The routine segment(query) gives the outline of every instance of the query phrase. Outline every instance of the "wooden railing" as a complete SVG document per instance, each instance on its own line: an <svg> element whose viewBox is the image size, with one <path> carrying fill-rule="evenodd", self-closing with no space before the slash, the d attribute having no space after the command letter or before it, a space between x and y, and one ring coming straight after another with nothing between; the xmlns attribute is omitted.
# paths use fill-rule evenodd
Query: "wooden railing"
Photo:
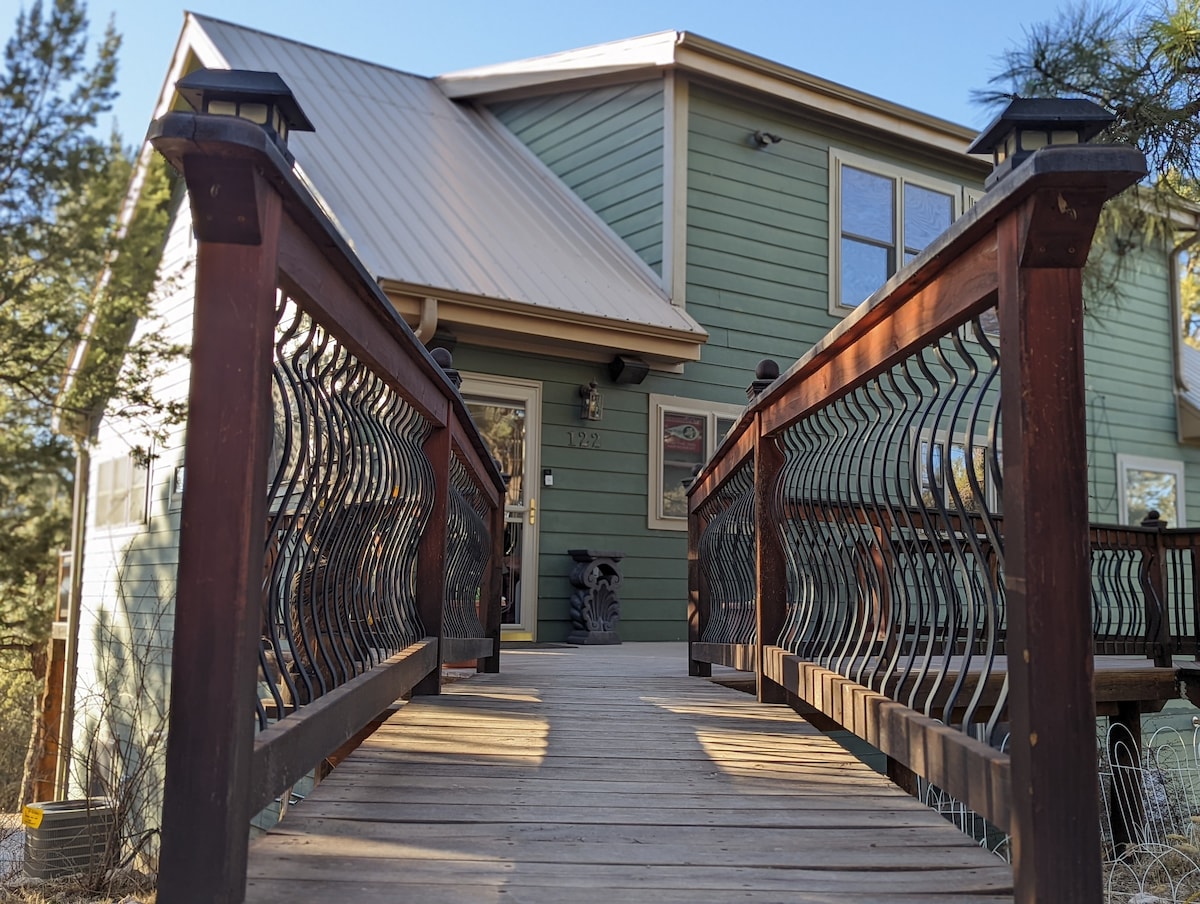
<svg viewBox="0 0 1200 904"><path fill-rule="evenodd" d="M262 128L237 118L170 113L151 126L152 144L186 177L197 241L195 309L158 900L164 902L240 902L243 897L250 818L407 693L438 693L442 661L477 659L480 669L498 670L503 481L450 378L405 326Z"/></svg>
<svg viewBox="0 0 1200 904"><path fill-rule="evenodd" d="M1120 147L1045 148L1001 181L953 227L755 400L689 489L689 633L692 674L706 674L714 662L755 669L760 699L793 703L854 731L888 755L898 777L922 776L1011 834L1017 901L1099 901L1101 874L1093 693L1093 545L1102 551L1146 544L1151 531L1088 538L1081 274L1102 204L1145 173L1140 153ZM1139 600L1141 642L1165 651L1169 622L1181 610L1160 587L1151 613L1146 593ZM1152 584L1150 558L1138 554L1140 575ZM1164 547L1180 534L1159 534Z"/></svg>

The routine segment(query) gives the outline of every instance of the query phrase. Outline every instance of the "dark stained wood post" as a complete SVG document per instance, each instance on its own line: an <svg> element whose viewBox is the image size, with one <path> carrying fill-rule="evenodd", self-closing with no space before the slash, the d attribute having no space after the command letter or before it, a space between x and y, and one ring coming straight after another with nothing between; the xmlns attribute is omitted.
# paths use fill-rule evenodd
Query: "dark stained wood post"
<svg viewBox="0 0 1200 904"><path fill-rule="evenodd" d="M1145 794L1142 779L1141 748L1141 713L1138 701L1122 701L1117 704L1117 715L1110 718L1107 751L1113 779L1109 794L1113 854L1119 858L1131 845L1138 844L1145 817ZM1118 725L1123 727L1124 731L1112 731Z"/></svg>
<svg viewBox="0 0 1200 904"><path fill-rule="evenodd" d="M1200 548L1193 542L1187 553L1190 564L1189 572L1190 579L1193 625L1200 626ZM1194 659L1200 662L1200 644L1198 644L1194 654Z"/></svg>
<svg viewBox="0 0 1200 904"><path fill-rule="evenodd" d="M493 643L493 654L478 661L476 670L487 673L498 673L500 669L500 652L503 584L502 575L504 548L505 508L506 494L502 488L497 506L491 512L490 525L492 544L492 555L487 572L488 577L483 591L487 602L483 620L485 634Z"/></svg>
<svg viewBox="0 0 1200 904"><path fill-rule="evenodd" d="M1161 519L1158 511L1150 511L1140 526L1155 530L1151 543L1144 553L1141 577L1145 595L1144 602L1150 648L1154 664L1159 667L1170 667L1172 663L1172 653L1173 645L1170 618L1170 609L1166 594L1167 580L1167 560L1163 530L1167 523Z"/></svg>
<svg viewBox="0 0 1200 904"><path fill-rule="evenodd" d="M262 630L262 592L267 473L271 422L271 377L281 199L251 158L183 157L197 237L196 293L183 502L172 661L171 726L167 745L158 900L172 903L237 904L244 896L249 828L250 775L254 733L251 709L257 677L257 649Z"/></svg>
<svg viewBox="0 0 1200 904"><path fill-rule="evenodd" d="M424 449L434 472L434 487L432 507L419 547L417 570L417 609L427 636L438 638L438 667L419 683L413 690L413 695L437 695L441 690L443 618L446 590L447 536L452 454L452 430L449 424L454 412L447 410L444 427L436 428L427 440Z"/></svg>
<svg viewBox="0 0 1200 904"><path fill-rule="evenodd" d="M694 660L691 654L693 644L700 642L709 618L709 599L704 583L699 560L699 545L705 525L704 520L696 511L694 505L695 501L694 497L688 496L688 590L687 623L689 654L689 675L695 677L711 677L712 671L711 663Z"/></svg>
<svg viewBox="0 0 1200 904"><path fill-rule="evenodd" d="M760 702L787 704L786 688L765 677L763 655L767 646L776 644L786 618L787 590L786 564L780 532L782 522L774 501L777 483L784 464L784 454L778 441L762 435L762 417L756 417L756 446L754 464L754 508L756 559L756 639L755 664L757 697Z"/></svg>
<svg viewBox="0 0 1200 904"><path fill-rule="evenodd" d="M998 299L1001 347L1006 585L1009 625L1008 660L1010 690L1015 900L1021 904L1101 901L1101 883L1093 683L1081 273L1097 218L1108 193L1095 187L1040 189L998 223Z"/></svg>

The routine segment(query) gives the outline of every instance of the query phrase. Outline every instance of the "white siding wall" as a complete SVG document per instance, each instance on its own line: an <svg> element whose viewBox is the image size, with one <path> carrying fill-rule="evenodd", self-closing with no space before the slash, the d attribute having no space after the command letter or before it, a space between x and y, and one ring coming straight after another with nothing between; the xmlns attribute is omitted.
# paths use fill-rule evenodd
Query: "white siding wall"
<svg viewBox="0 0 1200 904"><path fill-rule="evenodd" d="M145 424L107 414L102 421L93 447L83 565L71 793L112 793L117 787L133 795L143 828L157 826L160 813L179 525L178 498L171 495L175 467L182 463L183 425L173 426L168 443L154 446L148 476L147 523L113 528L96 526L97 472L101 463L149 446ZM164 327L168 341L190 346L194 292L194 245L189 207L184 199L174 216L165 247L151 316L137 330ZM186 400L190 367L186 358L173 361L155 385L157 398Z"/></svg>

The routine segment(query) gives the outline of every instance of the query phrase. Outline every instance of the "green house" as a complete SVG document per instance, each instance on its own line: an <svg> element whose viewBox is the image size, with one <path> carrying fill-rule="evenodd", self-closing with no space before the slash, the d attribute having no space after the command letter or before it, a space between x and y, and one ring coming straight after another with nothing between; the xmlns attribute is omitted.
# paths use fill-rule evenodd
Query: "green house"
<svg viewBox="0 0 1200 904"><path fill-rule="evenodd" d="M980 198L991 163L964 153L975 134L968 129L685 32L668 32L429 79L189 13L155 115L183 106L173 84L199 67L279 72L316 128L290 137L297 171L422 342L451 349L462 390L510 481L505 549L506 639L562 642L570 631L570 549L589 548L623 552L620 635L625 642L686 638L686 480L741 410L760 359L791 363ZM1155 507L1175 526L1200 521L1200 457L1200 368L1181 347L1172 242L1127 260L1117 293L1090 302L1087 342L1090 507L1093 520L1134 523ZM86 702L112 689L113 648L132 643L154 656L153 683L168 681L184 435L178 428L144 468L129 451L145 441L137 426L105 414L87 438L91 463L78 616L66 631L77 640L76 733L103 740L110 731ZM181 195L164 249L154 316L177 342L189 341L194 245L188 204ZM159 396L185 398L188 374L185 360L162 376ZM1180 234L1197 230L1196 213L1180 212ZM161 737L148 727L138 743L153 746ZM953 438L965 459L973 438Z"/></svg>

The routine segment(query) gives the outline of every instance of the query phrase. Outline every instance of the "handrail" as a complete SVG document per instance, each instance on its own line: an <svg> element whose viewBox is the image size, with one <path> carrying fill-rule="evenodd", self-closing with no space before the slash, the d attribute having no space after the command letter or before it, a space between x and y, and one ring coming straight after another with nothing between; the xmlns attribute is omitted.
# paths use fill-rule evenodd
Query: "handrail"
<svg viewBox="0 0 1200 904"><path fill-rule="evenodd" d="M752 514L758 643L754 654L760 698L780 699L784 690L880 747L904 771L924 776L1013 834L1018 902L1099 900L1099 827L1094 745L1092 563L1088 539L1080 273L1103 202L1145 174L1140 153L1119 147L1044 148L1000 181L975 207L755 399L689 489L689 637L695 651L707 626L723 618L711 579L713 550L746 559L713 512L753 456ZM1164 581L1153 586L1154 567L1139 564L1139 617L1162 650L1168 642ZM1097 555L1120 558L1120 538L1111 533ZM692 658L690 672L703 675L707 664Z"/></svg>
<svg viewBox="0 0 1200 904"><path fill-rule="evenodd" d="M171 113L152 124L150 141L186 179L196 235L196 299L172 670L171 704L160 852L159 900L239 903L243 898L250 817L348 741L404 693L438 693L442 661L470 657L489 670L498 668L500 582L497 527L503 521L503 481L453 382L403 322L261 127L233 117Z"/></svg>

